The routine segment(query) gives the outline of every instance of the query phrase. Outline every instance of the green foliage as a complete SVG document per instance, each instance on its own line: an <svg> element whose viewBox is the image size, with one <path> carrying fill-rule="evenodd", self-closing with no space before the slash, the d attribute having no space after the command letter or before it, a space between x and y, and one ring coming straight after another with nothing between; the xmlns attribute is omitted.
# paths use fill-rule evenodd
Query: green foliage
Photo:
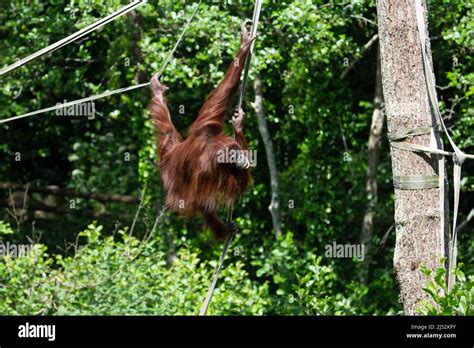
<svg viewBox="0 0 474 348"><path fill-rule="evenodd" d="M394 233L385 233L393 223L394 198L388 142L383 139L377 181L379 191L367 284L357 282L361 264L345 259L320 259L327 242L358 243L366 204L365 177L367 166L367 145L374 94L376 45L364 53L362 47L377 33L375 1L269 0L263 2L261 24L244 104L247 117L246 132L251 148L258 151L258 166L252 169L254 185L235 206L234 215L241 232L228 258L210 308L211 314L392 314L400 311L392 268ZM155 133L146 111L150 93L145 89L97 100L95 119L58 117L50 113L0 125L0 180L38 186L54 185L83 192L100 192L133 195L143 192L144 203L131 238L125 226L131 226L138 206L74 199L76 209L94 213L98 227L90 226L91 214L53 214L47 219L29 210L20 225L5 209L0 217L16 228L0 221L0 238L19 242L40 236L42 245L36 253L22 258L0 260L0 313L19 314L195 314L200 306L220 251L197 218L184 220L169 212L159 221L153 238L147 243L138 242L149 232L163 201L163 191L156 165ZM3 76L0 88L0 119L86 96L147 81L158 70L194 7L194 1L150 0L146 4L88 36ZM197 16L164 73L163 82L169 86L168 97L171 115L177 128L185 133L209 92L217 85L239 44L239 26L242 20L252 16L253 1L203 1ZM473 153L474 121L472 33L474 6L470 0L428 0L431 44L441 109L457 143L468 153ZM6 1L0 12L0 66L6 66L90 24L123 6L124 0ZM268 208L272 193L265 153L252 103L255 98L252 81L257 72L261 76L265 114L273 143L280 181L280 202L283 234L275 237ZM471 222L459 232L459 257L467 274L474 272L474 244ZM471 211L474 197L473 160L463 165L462 195L459 222ZM339 76L358 57L359 61L343 80ZM7 202L9 192L0 191L0 202ZM45 195L33 194L31 200L45 201ZM64 245L74 244L81 233L77 247L61 250ZM70 196L62 207L69 208Z"/></svg>
<svg viewBox="0 0 474 348"><path fill-rule="evenodd" d="M427 283L424 289L430 296L432 301L423 300L417 310L420 314L427 315L474 315L474 276L466 276L461 269L462 265L460 263L459 267L454 270L455 282L450 291L446 285L446 269L441 267L433 271L425 267L421 269L423 273L427 278Z"/></svg>
<svg viewBox="0 0 474 348"><path fill-rule="evenodd" d="M102 226L91 225L79 235L86 239L85 244L77 249L73 256L63 258L59 255L54 258L48 255L46 247L38 245L36 251L22 257L13 258L7 255L0 264L0 312L9 315L29 315L33 314L56 315L193 315L197 314L211 280L215 264L200 260L197 252L186 248L180 248L170 266L166 260L166 256L156 248L157 241L143 243L123 231L119 231L116 237L102 237ZM240 261L226 266L221 274L218 287L209 310L209 314L218 315L256 315L263 314L268 301L268 286L250 280Z"/></svg>
<svg viewBox="0 0 474 348"><path fill-rule="evenodd" d="M103 237L103 227L92 224L78 235L85 239L83 245L75 248L74 256L48 255L46 246L37 244L33 252L21 257L5 256L0 265L0 295L4 300L0 305L0 311L5 314L22 315L34 314L57 315L196 315L206 293L216 263L200 260L198 252L185 248L180 248L169 265L165 253L157 249L158 240L140 241L123 230L117 232L116 236ZM278 288L275 295L270 295L267 282L260 283L252 279L241 261L228 263L222 271L209 311L210 315L257 315L274 313L283 314L360 314L357 304L366 293L366 287L358 288L351 283L346 290L351 294L346 297L337 288L337 277L332 267L322 265L322 258L309 254L307 260L301 259L296 266L290 259L297 255L292 239L292 234L279 239L281 248L272 249L271 256L261 263L256 276L273 275L272 281Z"/></svg>
<svg viewBox="0 0 474 348"><path fill-rule="evenodd" d="M0 236L13 234L14 233L9 223L4 221L1 221L0 219Z"/></svg>
<svg viewBox="0 0 474 348"><path fill-rule="evenodd" d="M298 250L295 244L292 233L288 233L279 237L276 243L272 243L260 248L258 253L253 259L251 263L255 268L257 277L270 281L273 286L272 309L276 314L284 314L293 313L298 314L299 310L294 302L293 286L296 282L298 273L304 266L305 262L305 258Z"/></svg>
<svg viewBox="0 0 474 348"><path fill-rule="evenodd" d="M297 297L296 301L302 309L305 315L350 315L361 314L362 309L359 304L367 293L368 287L359 285L354 282L349 284L347 289L350 295L345 297L344 292L339 292L335 291L337 276L332 267L321 265L322 257L317 257L311 254L312 263L307 268L307 272L298 278L298 283L293 285Z"/></svg>

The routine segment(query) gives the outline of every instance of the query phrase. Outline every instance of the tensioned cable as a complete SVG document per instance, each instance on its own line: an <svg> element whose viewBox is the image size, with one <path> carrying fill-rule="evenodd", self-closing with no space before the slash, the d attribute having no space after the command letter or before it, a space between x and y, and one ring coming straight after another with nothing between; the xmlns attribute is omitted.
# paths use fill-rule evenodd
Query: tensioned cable
<svg viewBox="0 0 474 348"><path fill-rule="evenodd" d="M0 69L0 76L1 76L22 66L31 61L65 46L66 45L76 40L105 25L140 6L147 1L137 0L122 8L106 17L52 44L2 69Z"/></svg>
<svg viewBox="0 0 474 348"><path fill-rule="evenodd" d="M127 87L105 92L100 94L81 99L65 103L63 103L53 106L31 112L25 114L12 117L2 120L0 120L0 123L5 123L19 119L55 110L69 107L75 105L80 104L98 99L112 95L125 92L143 87L149 85L149 82L141 84Z"/></svg>
<svg viewBox="0 0 474 348"><path fill-rule="evenodd" d="M219 262L215 271L212 278L212 281L209 287L204 301L199 312L199 316L205 316L206 314L216 286L220 271L224 262L226 254L234 237L234 233L231 233L227 238L223 249L220 258ZM239 110L242 106L245 89L249 71L251 56L252 56L254 43L252 43L249 56L247 57L244 76L240 87L239 100L236 109ZM261 8L261 0L256 0L255 3L253 17L252 22L251 37L255 37L257 30ZM232 219L233 205L229 205L227 213L227 222L230 223Z"/></svg>
<svg viewBox="0 0 474 348"><path fill-rule="evenodd" d="M31 112L16 116L11 117L3 120L0 120L0 124L43 113L69 107L75 105L80 104L98 99L109 96L126 92L147 86L151 83L147 82L137 85L135 85L104 92L103 93L84 98L69 102L65 103L61 103L54 106L49 107ZM188 20L182 32L173 48L170 51L166 59L162 65L159 71L159 75L160 77L166 67L170 61L179 44L188 28L196 13L202 0L200 0L193 12L191 16Z"/></svg>
<svg viewBox="0 0 474 348"><path fill-rule="evenodd" d="M197 5L191 16L185 26L182 32L173 48L168 55L160 70L159 69L158 77L161 77L162 74L167 65L171 59L179 44L184 36L185 32L186 32L188 27L193 19L202 1L203 0L200 0Z"/></svg>
<svg viewBox="0 0 474 348"><path fill-rule="evenodd" d="M244 95L247 83L250 66L250 62L253 54L253 50L255 41L251 45L250 52L245 64L244 76L240 87L238 103L236 109L238 110L242 107ZM254 8L252 23L251 37L255 37L257 33L257 29L262 5L261 0L256 0Z"/></svg>
<svg viewBox="0 0 474 348"><path fill-rule="evenodd" d="M461 167L466 158L474 158L474 156L465 153L459 149L452 139L441 115L436 95L434 78L434 74L431 68L426 49L425 25L423 15L423 9L421 1L417 0L415 3L417 23L421 46L421 50L428 96L436 117L442 128L450 144L454 151L453 155L454 169L453 179L454 181L454 204L452 236L454 240L452 247L455 245L457 217L458 213L460 191L461 171ZM434 154L434 149L430 151Z"/></svg>
<svg viewBox="0 0 474 348"><path fill-rule="evenodd" d="M403 143L397 142L410 135L417 135L426 133L426 129L412 129L393 136L391 145L403 150L419 152L424 152L453 157L454 173L453 172L454 190L453 226L451 233L451 244L449 248L449 266L447 280L448 289L451 289L454 279L452 279L452 273L455 263L455 259L457 236L457 222L460 196L461 182L461 168L464 161L468 158L473 159L474 155L468 154L459 149L452 139L442 117L439 107L436 92L433 72L428 57L426 46L426 30L423 13L422 0L416 0L415 4L417 25L418 29L421 48L421 52L428 97L436 118L447 138L454 152L448 152L435 147L434 135L435 127L431 127L430 131L432 140L430 147L409 143ZM434 187L434 176L428 176L423 176L399 177L397 180L399 185L404 185L411 189L416 188L416 189L425 188L425 186ZM441 226L444 226L444 163L440 159L439 177L438 184L440 191L440 202Z"/></svg>
<svg viewBox="0 0 474 348"><path fill-rule="evenodd" d="M212 281L200 310L199 315L200 316L205 316L207 312L215 287L217 283L218 276L222 267L227 251L231 243L234 236L234 232L227 237L227 238L222 252L220 258L218 265L213 275Z"/></svg>

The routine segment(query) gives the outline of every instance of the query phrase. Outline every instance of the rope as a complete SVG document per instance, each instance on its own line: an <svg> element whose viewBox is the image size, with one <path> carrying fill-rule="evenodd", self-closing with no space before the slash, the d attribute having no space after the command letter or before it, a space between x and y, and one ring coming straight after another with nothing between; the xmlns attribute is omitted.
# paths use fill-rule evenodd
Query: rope
<svg viewBox="0 0 474 348"><path fill-rule="evenodd" d="M447 137L450 144L454 150L453 158L454 168L453 174L454 188L454 200L453 221L453 225L451 233L451 242L449 255L448 280L448 289L450 289L453 283L452 274L453 269L456 262L455 256L457 241L457 222L460 196L461 170L462 165L466 158L474 158L472 155L467 155L458 148L450 136L440 112L435 90L434 73L433 73L427 57L426 48L425 25L423 15L423 10L421 0L416 0L416 13L424 67L425 77L428 89L428 94L434 111L437 118L441 125L443 130ZM443 188L444 186L444 170L440 175L440 184L443 180Z"/></svg>
<svg viewBox="0 0 474 348"><path fill-rule="evenodd" d="M216 286L218 277L224 261L226 254L235 234L231 233L227 238L216 269L213 275L212 281L200 310L199 315L204 317L206 314ZM255 42L253 42L251 46L249 55L245 63L245 67L244 76L240 87L239 96L239 100L236 109L238 110L242 107L243 99L249 72L251 58L253 53L253 47ZM252 24L251 35L253 38L256 34L261 10L261 0L256 0L255 3ZM233 204L228 207L227 214L227 221L229 224L232 220L233 208Z"/></svg>
<svg viewBox="0 0 474 348"><path fill-rule="evenodd" d="M451 288L453 281L451 277L455 262L455 256L457 240L457 223L460 194L461 170L462 164L467 158L474 159L474 155L466 154L458 148L452 139L446 127L440 112L435 88L434 75L427 56L426 47L425 25L423 13L423 8L421 0L416 0L415 4L417 23L419 34L424 72L429 100L435 114L437 121L441 126L442 131L445 133L454 152L448 152L438 148L437 147L434 134L438 126L417 128L395 134L389 135L391 142L391 146L397 148L408 151L423 152L453 157L454 169L453 177L454 183L454 200L453 225L451 235L451 244L449 250L449 259L447 283L449 289ZM416 188L420 189L433 184L433 178L426 176L397 178L397 185L408 185L412 189ZM438 184L440 191L441 228L444 232L444 161L441 157L439 161L439 177ZM430 147L415 144L398 142L408 136L424 134L428 132L431 132L431 138Z"/></svg>
<svg viewBox="0 0 474 348"><path fill-rule="evenodd" d="M6 119L0 120L0 124L43 113L69 107L75 105L80 104L98 99L109 96L126 92L147 86L149 86L150 82L146 82L138 85L135 85L104 92L103 93L84 98L69 102L60 104L35 111L16 116L11 117ZM184 35L187 30L197 11L202 0L197 4L192 14L188 20L175 45L170 51L166 59L162 65L159 71L159 76L161 76L164 70L170 61L179 44L183 40Z"/></svg>
<svg viewBox="0 0 474 348"><path fill-rule="evenodd" d="M194 10L191 16L188 20L176 43L173 48L169 53L166 60L165 61L159 71L158 76L160 78L164 70L168 64L177 48L182 39L183 39L184 35L188 28L191 22L194 18L200 5L202 1L203 0L199 0L199 1Z"/></svg>
<svg viewBox="0 0 474 348"><path fill-rule="evenodd" d="M246 61L245 65L244 76L240 87L238 105L237 103L236 109L238 110L242 107L244 95L247 83L249 73L251 58L252 58L255 41L254 41L251 46L249 55ZM252 23L251 36L253 37L257 34L257 30L261 9L262 3L261 5L261 0L256 0L255 3L253 16Z"/></svg>
<svg viewBox="0 0 474 348"><path fill-rule="evenodd" d="M233 239L234 235L232 232L227 238L222 252L220 258L218 265L213 275L212 281L207 293L206 297L203 303L199 313L199 316L205 316L214 291L217 283L218 276L222 267L227 251Z"/></svg>
<svg viewBox="0 0 474 348"><path fill-rule="evenodd" d="M213 275L212 281L207 293L204 301L201 307L199 315L201 316L205 316L207 312L209 304L212 298L215 287L217 283L218 276L222 267L227 251L234 237L234 232L227 237L227 238L223 249L220 258L218 265ZM233 211L233 203L227 207L227 223L231 223L232 219ZM235 133L234 136L235 138Z"/></svg>
<svg viewBox="0 0 474 348"><path fill-rule="evenodd" d="M232 232L227 238L222 252L220 258L219 263L214 273L212 281L207 293L206 297L201 307L199 315L202 316L206 315L208 307L212 297L217 281L218 275L223 264L227 251L233 239L234 235ZM233 204L228 206L227 213L227 221L229 224L232 220L233 208Z"/></svg>
<svg viewBox="0 0 474 348"><path fill-rule="evenodd" d="M80 104L98 99L116 94L122 93L147 86L149 85L149 82L142 84L131 86L110 91L106 91L106 92L85 98L65 103L60 104L35 111L20 115L11 117L6 119L0 120L0 124L5 123L24 118L43 113L56 110L58 109L65 108L75 105Z"/></svg>
<svg viewBox="0 0 474 348"><path fill-rule="evenodd" d="M102 19L64 38L59 41L44 48L0 70L0 76L1 76L22 66L29 62L38 58L46 54L54 51L65 46L70 43L100 28L114 20L142 5L146 2L144 1L136 0L130 4L123 7L117 11Z"/></svg>

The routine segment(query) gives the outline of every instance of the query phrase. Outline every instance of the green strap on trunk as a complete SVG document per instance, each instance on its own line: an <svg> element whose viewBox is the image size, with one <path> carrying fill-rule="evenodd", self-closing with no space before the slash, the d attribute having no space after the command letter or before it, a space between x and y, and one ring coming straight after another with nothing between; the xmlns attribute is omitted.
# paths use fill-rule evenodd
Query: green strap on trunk
<svg viewBox="0 0 474 348"><path fill-rule="evenodd" d="M461 167L464 161L468 158L473 159L474 155L467 154L460 150L451 138L440 112L435 88L434 75L428 57L426 50L426 37L425 33L426 29L423 14L423 8L421 0L416 0L415 3L417 24L419 33L421 52L428 97L436 118L438 124L431 127L418 127L411 129L390 133L388 136L392 147L402 150L417 152L423 152L445 156L449 156L453 157L454 170L453 174L454 188L454 201L453 222L451 234L451 243L449 252L448 289L451 289L454 280L451 275L452 271L456 264L456 257L457 223L460 193L461 179ZM439 175L414 175L393 177L393 180L395 188L408 190L440 188L440 201L441 223L444 218L444 167L443 158L439 159ZM443 131L445 134L454 152L448 152L438 148L433 140L435 131ZM402 142L408 137L422 135L425 134L432 134L430 147L412 143ZM440 226L444 226L443 222Z"/></svg>
<svg viewBox="0 0 474 348"><path fill-rule="evenodd" d="M434 127L434 131L440 131L441 129L440 125L438 124L433 127L430 126L426 127L418 127L402 131L388 133L388 137L390 141L399 141L405 139L410 136L414 136L418 135L429 134L431 133Z"/></svg>
<svg viewBox="0 0 474 348"><path fill-rule="evenodd" d="M430 189L439 187L439 179L438 175L410 175L406 176L394 176L393 181L394 187L397 189L409 190Z"/></svg>
<svg viewBox="0 0 474 348"><path fill-rule="evenodd" d="M439 130L439 124L434 126L418 127L402 131L388 133L388 137L390 141L391 146L398 149L417 152L430 152L445 155L449 154L448 152L434 148L421 145L403 142L408 137L429 134ZM393 184L396 189L409 190L414 190L438 188L439 186L439 175L423 175L415 175L393 176Z"/></svg>

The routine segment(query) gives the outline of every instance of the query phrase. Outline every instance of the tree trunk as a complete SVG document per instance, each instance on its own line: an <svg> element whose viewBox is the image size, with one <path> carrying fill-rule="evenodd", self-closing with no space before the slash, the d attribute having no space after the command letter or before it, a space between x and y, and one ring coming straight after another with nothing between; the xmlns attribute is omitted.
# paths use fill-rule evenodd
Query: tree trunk
<svg viewBox="0 0 474 348"><path fill-rule="evenodd" d="M377 62L375 82L374 103L374 108L372 116L368 145L368 166L366 176L366 193L368 204L363 221L361 237L361 242L364 246L365 256L365 260L362 269L362 273L361 277L363 282L367 282L368 280L370 252L371 248L371 242L373 235L375 214L378 200L378 195L377 172L378 168L381 139L384 121L384 113L382 109L383 97L380 58L380 49L377 47Z"/></svg>
<svg viewBox="0 0 474 348"><path fill-rule="evenodd" d="M436 124L436 118L430 107L423 67L414 0L377 0L377 6L382 74L383 91L386 108L388 132L406 131L416 127L428 127ZM403 189L395 185L395 211L396 243L394 257L394 271L400 286L401 297L406 315L415 315L419 300L430 298L422 289L426 284L426 279L420 271L422 264L432 270L440 267L439 258L446 256L445 234L448 221L446 190L443 183L442 187L419 189ZM438 175L438 167L444 172L443 162L438 163L438 157L427 153L417 153L391 147L393 177L421 175ZM430 133L410 137L405 141L426 146L430 145ZM434 139L441 148L442 144L438 133L435 133ZM431 62L431 51L428 46L428 54Z"/></svg>
<svg viewBox="0 0 474 348"><path fill-rule="evenodd" d="M257 74L255 78L254 84L255 100L252 104L252 106L255 110L258 122L258 128L264 144L266 154L267 162L269 168L271 185L271 202L268 208L272 217L272 222L276 237L281 236L281 223L280 206L278 190L279 184L276 162L273 145L268 128L263 103L263 95L261 87L262 83L260 76Z"/></svg>

